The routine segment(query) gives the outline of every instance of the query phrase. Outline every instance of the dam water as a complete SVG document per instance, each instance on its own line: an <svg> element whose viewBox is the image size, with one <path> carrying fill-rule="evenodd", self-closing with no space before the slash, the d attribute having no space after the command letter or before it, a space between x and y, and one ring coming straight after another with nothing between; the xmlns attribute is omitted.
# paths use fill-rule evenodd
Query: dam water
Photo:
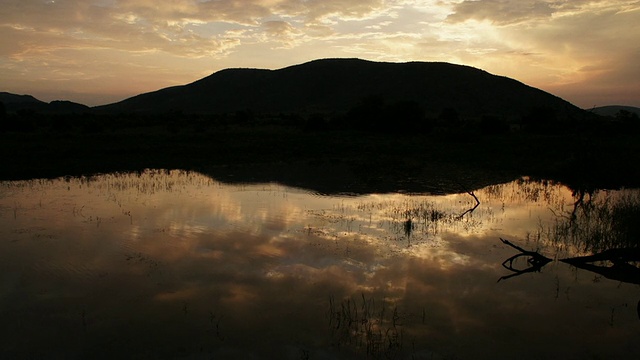
<svg viewBox="0 0 640 360"><path fill-rule="evenodd" d="M634 189L584 192L548 181L519 180L445 195L420 193L354 194L325 195L277 184L227 184L195 172L150 170L140 173L124 173L75 178L0 182L0 354L3 358L66 359L109 358L274 358L307 359L362 358L487 359L504 358L535 359L640 358L639 280L636 258L631 256L570 264L561 260L636 248L634 220L625 218L638 213L640 192ZM532 252L549 260L541 264Z"/></svg>

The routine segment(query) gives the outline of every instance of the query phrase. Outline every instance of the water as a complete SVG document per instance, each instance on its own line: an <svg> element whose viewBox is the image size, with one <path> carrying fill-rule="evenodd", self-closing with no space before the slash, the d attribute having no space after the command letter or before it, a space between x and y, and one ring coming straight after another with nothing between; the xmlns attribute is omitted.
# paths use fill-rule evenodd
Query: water
<svg viewBox="0 0 640 360"><path fill-rule="evenodd" d="M325 196L276 184L226 185L198 173L149 171L141 174L111 174L94 177L0 183L0 350L1 358L152 358L260 358L331 359L335 358L488 359L502 358L541 359L640 358L638 301L640 297L639 276L630 269L623 281L608 273L572 266L558 260L600 252L605 241L609 249L630 245L606 236L616 233L603 214L618 218L610 206L624 199L638 199L638 190L602 191L585 195L556 184L523 180L450 195L406 194L374 194L359 196ZM501 264L520 252L499 239L549 258L549 263L534 269L523 256L513 260L513 272Z"/></svg>

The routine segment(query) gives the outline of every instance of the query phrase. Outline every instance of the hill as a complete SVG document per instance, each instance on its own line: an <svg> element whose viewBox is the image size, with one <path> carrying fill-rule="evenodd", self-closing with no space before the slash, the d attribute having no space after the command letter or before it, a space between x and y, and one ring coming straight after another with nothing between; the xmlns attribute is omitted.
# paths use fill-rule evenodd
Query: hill
<svg viewBox="0 0 640 360"><path fill-rule="evenodd" d="M19 95L6 92L0 92L0 101L4 104L6 111L11 112L15 112L23 109L40 110L46 108L47 104L46 102L41 101L30 95Z"/></svg>
<svg viewBox="0 0 640 360"><path fill-rule="evenodd" d="M453 109L459 114L465 116L493 115L507 117L522 117L536 108L552 109L555 114L564 117L583 117L585 112L560 98L512 79L494 75L472 67L435 62L384 63L353 59L323 59L275 70L253 69L225 69L187 85L171 87L133 97L117 103L93 108L101 112L165 113L171 111L210 114L250 110L256 113L343 113L356 106L366 98L375 97L389 103L404 101L416 102L430 115L440 114L445 109Z"/></svg>
<svg viewBox="0 0 640 360"><path fill-rule="evenodd" d="M612 105L608 106L596 107L595 108L588 110L598 115L612 117L614 117L619 114L621 110L640 116L640 108L629 106Z"/></svg>
<svg viewBox="0 0 640 360"><path fill-rule="evenodd" d="M85 105L69 101L56 100L49 103L46 111L52 113L79 113L90 112L91 108Z"/></svg>
<svg viewBox="0 0 640 360"><path fill-rule="evenodd" d="M91 108L85 105L67 101L54 101L47 103L37 99L30 95L19 95L6 92L0 92L0 101L4 106L6 111L12 113L20 111L29 111L52 114L67 113L80 113L89 112Z"/></svg>

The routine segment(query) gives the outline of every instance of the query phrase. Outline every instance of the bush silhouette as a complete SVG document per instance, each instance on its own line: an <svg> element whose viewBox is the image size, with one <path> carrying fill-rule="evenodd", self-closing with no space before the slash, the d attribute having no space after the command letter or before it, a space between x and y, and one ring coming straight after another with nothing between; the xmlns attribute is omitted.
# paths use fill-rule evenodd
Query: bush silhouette
<svg viewBox="0 0 640 360"><path fill-rule="evenodd" d="M558 125L557 118L556 110L550 107L546 106L538 106L531 109L530 112L523 117L522 122L525 129L530 132L539 133L548 133L554 130L553 127Z"/></svg>
<svg viewBox="0 0 640 360"><path fill-rule="evenodd" d="M483 134L492 135L499 134L503 134L509 132L509 124L502 118L495 116L489 115L485 115L481 118L480 125L480 129Z"/></svg>
<svg viewBox="0 0 640 360"><path fill-rule="evenodd" d="M254 113L250 110L246 110L242 111L236 111L234 117L234 122L237 124L249 124L255 122L255 117Z"/></svg>
<svg viewBox="0 0 640 360"><path fill-rule="evenodd" d="M320 114L313 114L305 121L303 126L303 130L308 131L326 131L330 129L330 125L328 120L326 119L324 115Z"/></svg>
<svg viewBox="0 0 640 360"><path fill-rule="evenodd" d="M347 113L346 120L351 128L370 132L391 133L412 133L416 131L427 131L431 129L432 125L426 119L424 110L416 101L400 101L387 105L382 97L376 96L364 98L361 103L352 109Z"/></svg>
<svg viewBox="0 0 640 360"><path fill-rule="evenodd" d="M360 104L351 109L347 114L347 120L352 128L359 130L372 131L378 131L384 122L384 99L378 96L370 96L363 99Z"/></svg>
<svg viewBox="0 0 640 360"><path fill-rule="evenodd" d="M455 109L451 108L444 108L440 114L438 118L438 125L445 127L456 127L461 125L461 120L458 113Z"/></svg>
<svg viewBox="0 0 640 360"><path fill-rule="evenodd" d="M638 114L622 109L615 114L616 120L623 125L623 127L628 129L635 130L640 129L640 119Z"/></svg>

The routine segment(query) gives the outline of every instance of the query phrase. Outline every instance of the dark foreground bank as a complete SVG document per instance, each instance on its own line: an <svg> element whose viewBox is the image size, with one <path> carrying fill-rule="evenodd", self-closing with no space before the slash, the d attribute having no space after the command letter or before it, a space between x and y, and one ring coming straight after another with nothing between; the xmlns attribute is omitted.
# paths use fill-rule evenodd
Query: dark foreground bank
<svg viewBox="0 0 640 360"><path fill-rule="evenodd" d="M565 128L551 128L535 131L472 126L384 131L329 127L325 121L312 118L301 125L296 119L258 122L242 119L243 114L235 114L233 121L213 121L197 118L178 121L137 118L56 118L11 128L4 128L0 135L0 179L5 180L75 176L121 171L138 171L148 168L197 170L228 181L278 181L292 185L330 192L393 191L420 191L447 188L458 190L511 179L524 175L561 181L575 187L591 187L610 188L640 186L640 135L636 128L607 124L571 131Z"/></svg>

